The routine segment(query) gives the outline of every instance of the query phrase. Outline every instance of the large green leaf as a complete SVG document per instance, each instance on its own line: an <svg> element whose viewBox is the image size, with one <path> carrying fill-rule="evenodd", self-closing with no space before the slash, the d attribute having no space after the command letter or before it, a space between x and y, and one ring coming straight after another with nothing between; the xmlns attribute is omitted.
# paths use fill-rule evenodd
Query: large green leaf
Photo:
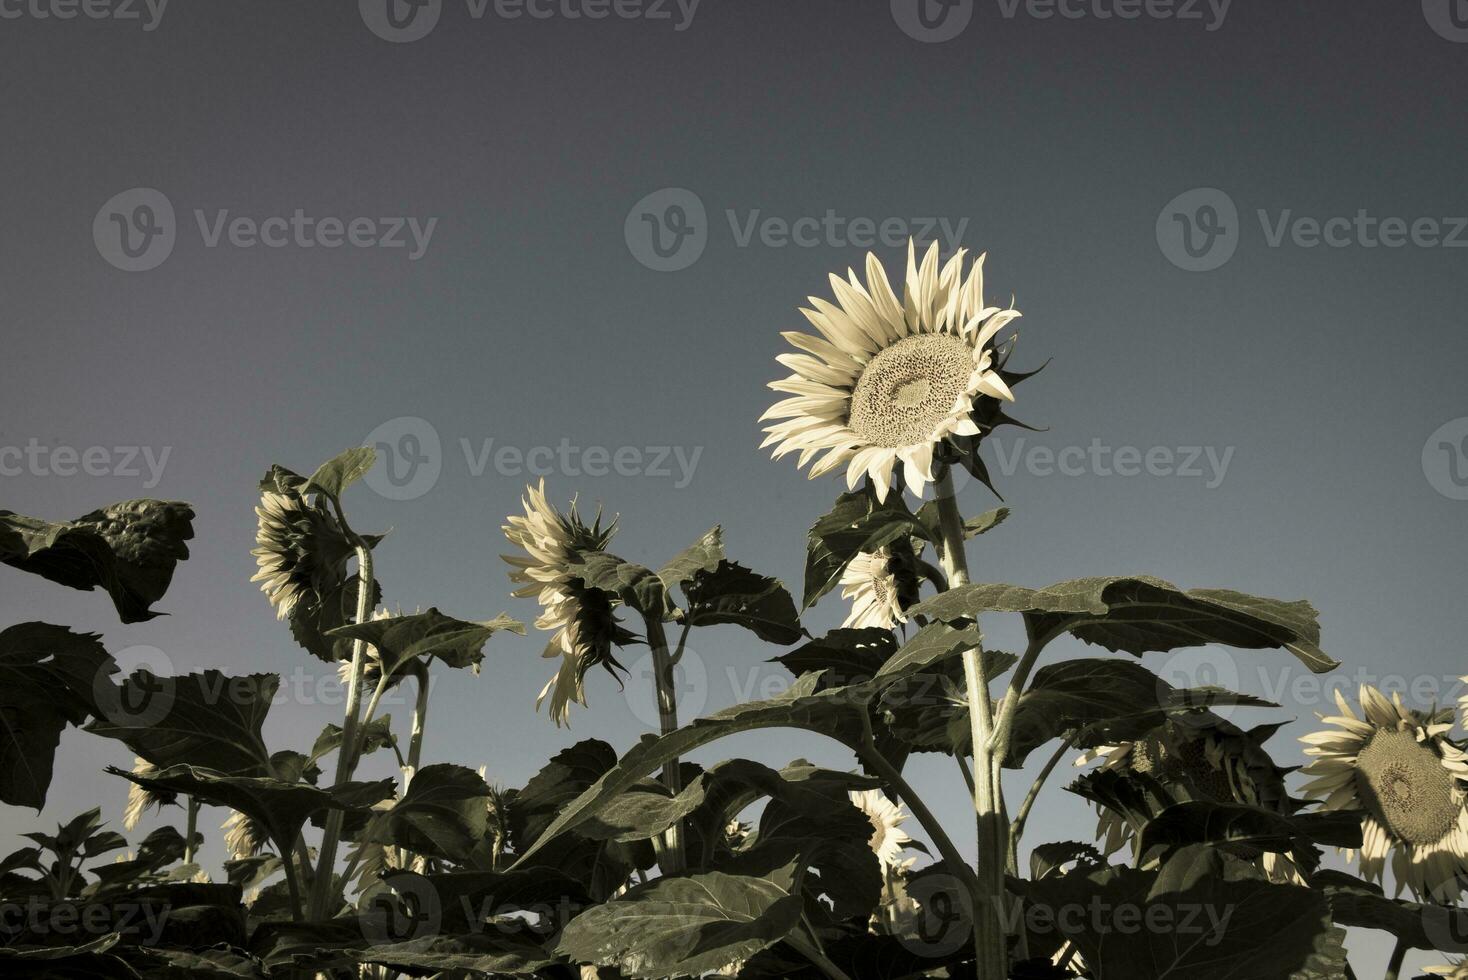
<svg viewBox="0 0 1468 980"><path fill-rule="evenodd" d="M176 564L189 556L186 542L193 537L193 509L186 503L144 499L117 503L69 522L55 523L0 510L0 562L75 589L90 591L99 586L107 590L123 623L143 622L158 615L149 608L167 592Z"/></svg>
<svg viewBox="0 0 1468 980"><path fill-rule="evenodd" d="M1319 648L1318 612L1307 603L1261 598L1226 590L1184 590L1152 577L1097 577L1064 582L1039 590L1009 585L981 584L959 587L916 605L909 613L951 622L973 619L986 612L1022 612L1032 639L1043 640L1066 633L1109 650L1137 655L1212 644L1248 649L1286 649L1313 671L1321 674L1340 666Z"/></svg>
<svg viewBox="0 0 1468 980"><path fill-rule="evenodd" d="M1173 804L1149 821L1141 832L1138 853L1147 856L1155 848L1176 848L1194 844L1220 844L1241 847L1246 857L1258 852L1290 853L1303 842L1357 850L1362 844L1361 815L1350 811L1328 811L1289 815L1246 804L1196 800Z"/></svg>
<svg viewBox="0 0 1468 980"><path fill-rule="evenodd" d="M688 601L687 622L694 626L729 624L743 626L764 641L785 645L797 642L803 634L794 601L779 580L760 575L735 563L721 560L713 570L700 569L685 583L684 590Z"/></svg>
<svg viewBox="0 0 1468 980"><path fill-rule="evenodd" d="M508 630L524 636L525 626L504 614L492 620L481 622L467 622L444 615L435 607L426 612L412 615L395 616L337 628L326 635L347 639L361 639L375 647L381 659L384 675L396 674L412 660L424 660L433 657L454 668L475 667L483 660L483 647L495 633Z"/></svg>
<svg viewBox="0 0 1468 980"><path fill-rule="evenodd" d="M320 466L299 491L303 494L322 493L338 501L345 489L363 477L375 464L377 457L375 449L370 447L357 447L347 450Z"/></svg>
<svg viewBox="0 0 1468 980"><path fill-rule="evenodd" d="M1324 894L1308 889L1270 883L1248 875L1245 868L1228 866L1220 853L1202 845L1179 850L1158 872L1119 868L1079 869L1069 874L1032 882L1010 882L1028 899L1027 921L1032 927L1038 922L1072 942L1097 980L1131 980L1143 977L1186 977L1190 980L1290 980L1330 955L1337 940Z"/></svg>
<svg viewBox="0 0 1468 980"><path fill-rule="evenodd" d="M660 569L657 574L667 592L679 588L699 571L710 570L718 566L725 556L721 526L716 525L703 535L699 540L681 552Z"/></svg>
<svg viewBox="0 0 1468 980"><path fill-rule="evenodd" d="M406 792L389 809L375 813L361 837L365 842L396 845L420 854L457 861L464 861L486 833L488 785L478 773L465 767L448 764L435 764L423 768L414 774Z"/></svg>
<svg viewBox="0 0 1468 980"><path fill-rule="evenodd" d="M582 579L587 586L609 593L643 616L661 621L669 618L675 610L667 589L659 575L644 567L605 552L592 552L582 555L582 561L571 566L573 573Z"/></svg>
<svg viewBox="0 0 1468 980"><path fill-rule="evenodd" d="M878 628L838 628L806 643L789 653L773 659L798 676L813 672L825 672L825 684L843 685L871 679L898 649L898 641L890 630Z"/></svg>
<svg viewBox="0 0 1468 980"><path fill-rule="evenodd" d="M250 946L271 976L300 976L328 970L341 970L361 964L376 965L414 975L457 974L458 970L494 976L532 976L553 964L539 943L507 929L496 928L458 935L439 935L422 922L399 921L395 913L375 913L321 922L271 923L256 931ZM386 941L401 933L406 935L399 941Z"/></svg>
<svg viewBox="0 0 1468 980"><path fill-rule="evenodd" d="M276 674L259 674L231 677L213 669L174 677L160 677L140 668L117 687L109 705L102 705L102 715L87 725L87 731L124 742L135 754L160 769L183 764L222 773L238 775L264 775L270 772L270 756L261 731L280 681Z"/></svg>
<svg viewBox="0 0 1468 980"><path fill-rule="evenodd" d="M784 938L799 925L802 901L766 879L711 872L687 877L663 878L635 888L619 899L592 908L573 920L561 934L558 951L575 962L614 967L629 979L700 975L749 957Z"/></svg>
<svg viewBox="0 0 1468 980"><path fill-rule="evenodd" d="M976 626L956 628L943 621L930 623L922 628L895 653L877 672L874 679L879 683L889 683L959 656L967 650L982 647L983 635ZM982 657L987 675L992 679L1013 665L1015 659L1012 655L996 651L984 651Z"/></svg>
<svg viewBox="0 0 1468 980"><path fill-rule="evenodd" d="M33 622L13 626L0 633L0 803L42 809L51 780L55 751L62 731L69 725L81 725L97 708L95 692L112 688L110 677L118 668L95 635L74 633L65 627Z"/></svg>
<svg viewBox="0 0 1468 980"><path fill-rule="evenodd" d="M1414 949L1431 949L1458 954L1468 953L1468 909L1400 900L1386 897L1380 887L1345 872L1334 870L1320 870L1313 877L1313 883L1328 896L1334 919L1340 925L1387 932Z"/></svg>
<svg viewBox="0 0 1468 980"><path fill-rule="evenodd" d="M872 552L906 535L928 536L927 528L903 505L900 494L889 494L885 502L879 503L869 489L841 495L832 510L820 518L809 531L802 608L808 609L837 585L844 569L859 553Z"/></svg>

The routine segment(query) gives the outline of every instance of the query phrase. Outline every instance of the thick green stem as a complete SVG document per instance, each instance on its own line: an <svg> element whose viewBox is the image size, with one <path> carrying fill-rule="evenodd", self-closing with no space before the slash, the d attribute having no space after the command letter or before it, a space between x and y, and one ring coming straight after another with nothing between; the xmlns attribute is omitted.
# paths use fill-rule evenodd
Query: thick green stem
<svg viewBox="0 0 1468 980"><path fill-rule="evenodd" d="M678 729L678 722L673 660L662 621L656 616L645 616L647 639L652 655L661 734L667 736ZM681 874L686 866L680 825L676 823L666 830L664 856L666 860L665 874ZM673 757L663 768L663 782L669 793L675 796L682 791L681 761Z"/></svg>
<svg viewBox="0 0 1468 980"><path fill-rule="evenodd" d="M1008 973L1007 939L1004 924L1005 885L1004 874L1008 859L1009 828L1004 818L1004 806L999 771L1005 748L995 744L993 707L990 700L989 679L985 673L979 648L964 651L963 658L973 753L978 856L975 913L976 980L1006 980ZM951 469L945 464L938 475L936 495L942 538L942 566L949 588L960 588L969 582L963 522L958 509Z"/></svg>
<svg viewBox="0 0 1468 980"><path fill-rule="evenodd" d="M1394 949L1386 969L1384 980L1398 980L1409 947L1405 940L1399 939Z"/></svg>
<svg viewBox="0 0 1468 980"><path fill-rule="evenodd" d="M426 668L417 678L417 693L412 721L412 727L407 765L405 769L404 793L420 766L424 733L429 704L429 676Z"/></svg>
<svg viewBox="0 0 1468 980"><path fill-rule="evenodd" d="M192 864L195 859L195 839L197 832L197 821L199 810L199 802L190 795L187 799L187 810L185 844L183 859L184 864Z"/></svg>
<svg viewBox="0 0 1468 980"><path fill-rule="evenodd" d="M348 685L341 749L338 753L337 768L334 785L341 785L351 780L357 762L355 748L358 738L361 684L365 666L367 644L363 639L354 640L352 664ZM344 818L342 810L332 810L328 815L311 894L310 913L312 918L323 919L328 915L334 878L333 872ZM364 543L358 543L357 550L359 589L355 620L358 624L367 622L371 615L375 588L373 560L370 548Z"/></svg>

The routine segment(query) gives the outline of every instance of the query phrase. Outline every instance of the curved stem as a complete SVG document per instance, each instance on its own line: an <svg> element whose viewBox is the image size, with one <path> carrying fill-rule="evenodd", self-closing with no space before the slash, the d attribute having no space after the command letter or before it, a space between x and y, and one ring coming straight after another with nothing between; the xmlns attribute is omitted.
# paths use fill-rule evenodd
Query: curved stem
<svg viewBox="0 0 1468 980"><path fill-rule="evenodd" d="M661 734L665 736L679 729L674 685L674 662L670 653L667 637L661 619L656 616L645 616L647 640L652 653ZM665 874L679 874L686 868L680 822L676 822L665 832L667 867L663 869ZM663 783L671 795L676 796L682 791L680 759L674 757L663 767Z"/></svg>
<svg viewBox="0 0 1468 980"><path fill-rule="evenodd" d="M409 783L420 767L424 732L429 704L429 675L426 668L416 677L417 691L410 738L409 754L405 768L404 793Z"/></svg>
<svg viewBox="0 0 1468 980"><path fill-rule="evenodd" d="M1010 839L1009 869L1011 874L1016 874L1019 843L1024 832L1028 817L1044 786L1063 757L1072 750L1079 733L1075 732L1064 741L1042 769L1032 785L1011 826Z"/></svg>
<svg viewBox="0 0 1468 980"><path fill-rule="evenodd" d="M355 769L359 722L360 692L366 657L366 641L359 639L353 641L352 665L348 685L341 749L338 753L338 762L334 786L350 782ZM333 884L333 871L344 818L344 811L332 810L328 816L319 855L316 877L312 889L310 911L312 918L325 918ZM374 590L374 570L372 553L366 542L356 539L359 582L355 622L361 625L370 619Z"/></svg>

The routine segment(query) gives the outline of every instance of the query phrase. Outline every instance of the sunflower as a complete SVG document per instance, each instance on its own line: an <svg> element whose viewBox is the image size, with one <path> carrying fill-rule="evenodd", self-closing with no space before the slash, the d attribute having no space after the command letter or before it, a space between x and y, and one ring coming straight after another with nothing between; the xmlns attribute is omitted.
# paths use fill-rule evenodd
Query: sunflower
<svg viewBox="0 0 1468 980"><path fill-rule="evenodd" d="M908 817L901 807L891 801L879 789L849 792L850 801L865 815L872 825L873 831L869 844L885 872L890 870L903 871L910 862L904 862L901 851L913 841L901 827Z"/></svg>
<svg viewBox="0 0 1468 980"><path fill-rule="evenodd" d="M538 487L527 487L527 497L521 499L526 515L509 517L503 530L508 540L526 554L502 556L511 567L510 580L522 585L511 594L519 598L536 596L543 610L535 624L538 629L554 632L542 655L546 658L561 658L561 666L543 688L537 699L537 708L550 697L550 715L558 726L567 723L571 701L586 705L584 678L591 667L601 664L614 676L622 667L611 654L612 643L625 644L633 638L614 619L614 598L604 591L588 587L574 569L586 553L604 551L617 530L615 520L603 529L599 513L590 526L579 517L574 500L564 516L547 502L543 479Z"/></svg>
<svg viewBox="0 0 1468 980"><path fill-rule="evenodd" d="M781 355L777 360L795 373L769 386L790 396L771 407L760 420L783 420L767 427L763 447L775 446L774 458L798 451L800 467L816 459L809 472L811 479L845 466L848 485L853 490L865 474L871 478L879 500L885 500L898 462L907 489L918 494L933 477L935 447L946 439L982 435L983 429L972 416L982 398L1013 401L1012 390L997 368L992 343L997 333L1021 314L983 304L983 255L964 277L966 250L959 250L941 269L936 242L918 266L915 243L910 242L904 299L899 301L877 256L867 256L865 285L852 269L847 280L831 275L835 304L813 296L802 312L821 336L786 331L782 336L801 352Z"/></svg>
<svg viewBox="0 0 1468 980"><path fill-rule="evenodd" d="M1446 977L1450 980L1468 980L1468 960L1462 960L1454 964L1426 967L1424 969L1424 973L1429 975Z"/></svg>
<svg viewBox="0 0 1468 980"><path fill-rule="evenodd" d="M260 582L262 590L276 608L278 619L287 620L301 603L313 606L345 580L347 562L354 551L340 525L319 499L310 501L296 492L265 489L256 512L258 517L257 546L253 551L259 569L250 581Z"/></svg>
<svg viewBox="0 0 1468 980"><path fill-rule="evenodd" d="M872 627L891 629L907 620L898 594L900 590L896 574L892 571L892 556L885 547L874 552L858 554L844 569L840 581L843 587L842 596L853 601L851 612L842 624L843 628L861 628Z"/></svg>
<svg viewBox="0 0 1468 980"><path fill-rule="evenodd" d="M1323 800L1324 810L1362 810L1363 843L1360 855L1362 873L1368 880L1381 881L1389 854L1398 894L1406 886L1417 896L1455 902L1460 894L1458 875L1468 872L1468 814L1462 780L1468 779L1468 757L1445 737L1453 722L1443 713L1424 714L1404 708L1398 695L1389 699L1373 687L1361 685L1359 698L1364 718L1356 715L1338 690L1335 695L1340 715L1321 718L1331 728L1301 737L1306 753L1316 759L1303 772L1316 778L1303 789L1307 795Z"/></svg>
<svg viewBox="0 0 1468 980"><path fill-rule="evenodd" d="M136 828L148 808L161 806L165 798L130 780L127 804L124 809L123 822L124 829L130 831ZM155 777L159 769L140 757L135 757L135 763L131 773L141 777Z"/></svg>
<svg viewBox="0 0 1468 980"><path fill-rule="evenodd" d="M1148 811L1141 815L1151 818L1173 804L1192 801L1250 805L1284 814L1293 814L1301 804L1289 796L1284 780L1287 770L1278 768L1261 745L1276 727L1246 732L1211 713L1199 712L1166 721L1134 741L1094 747L1075 761L1078 766L1101 761L1100 771L1117 771L1135 782L1140 791L1134 799ZM1138 842L1135 828L1123 813L1101 806L1097 834L1107 855L1129 846L1135 854ZM1302 883L1303 879L1292 855L1267 851L1258 858L1258 866L1273 882Z"/></svg>

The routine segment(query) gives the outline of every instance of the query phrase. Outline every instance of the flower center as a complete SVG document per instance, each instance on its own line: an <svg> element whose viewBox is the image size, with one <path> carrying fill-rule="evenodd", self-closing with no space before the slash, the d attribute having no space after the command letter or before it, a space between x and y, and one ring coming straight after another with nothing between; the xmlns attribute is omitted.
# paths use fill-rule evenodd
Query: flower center
<svg viewBox="0 0 1468 980"><path fill-rule="evenodd" d="M1384 729L1378 731L1358 754L1356 764L1358 789L1369 810L1399 839L1414 845L1430 845L1438 843L1453 829L1462 807L1455 799L1453 781L1434 751L1418 742L1411 732Z"/></svg>
<svg viewBox="0 0 1468 980"><path fill-rule="evenodd" d="M931 441L938 426L948 418L956 400L968 390L968 383L974 369L973 350L963 339L945 334L927 334L903 338L876 355L865 367L853 390L849 426L869 445L897 449Z"/></svg>

